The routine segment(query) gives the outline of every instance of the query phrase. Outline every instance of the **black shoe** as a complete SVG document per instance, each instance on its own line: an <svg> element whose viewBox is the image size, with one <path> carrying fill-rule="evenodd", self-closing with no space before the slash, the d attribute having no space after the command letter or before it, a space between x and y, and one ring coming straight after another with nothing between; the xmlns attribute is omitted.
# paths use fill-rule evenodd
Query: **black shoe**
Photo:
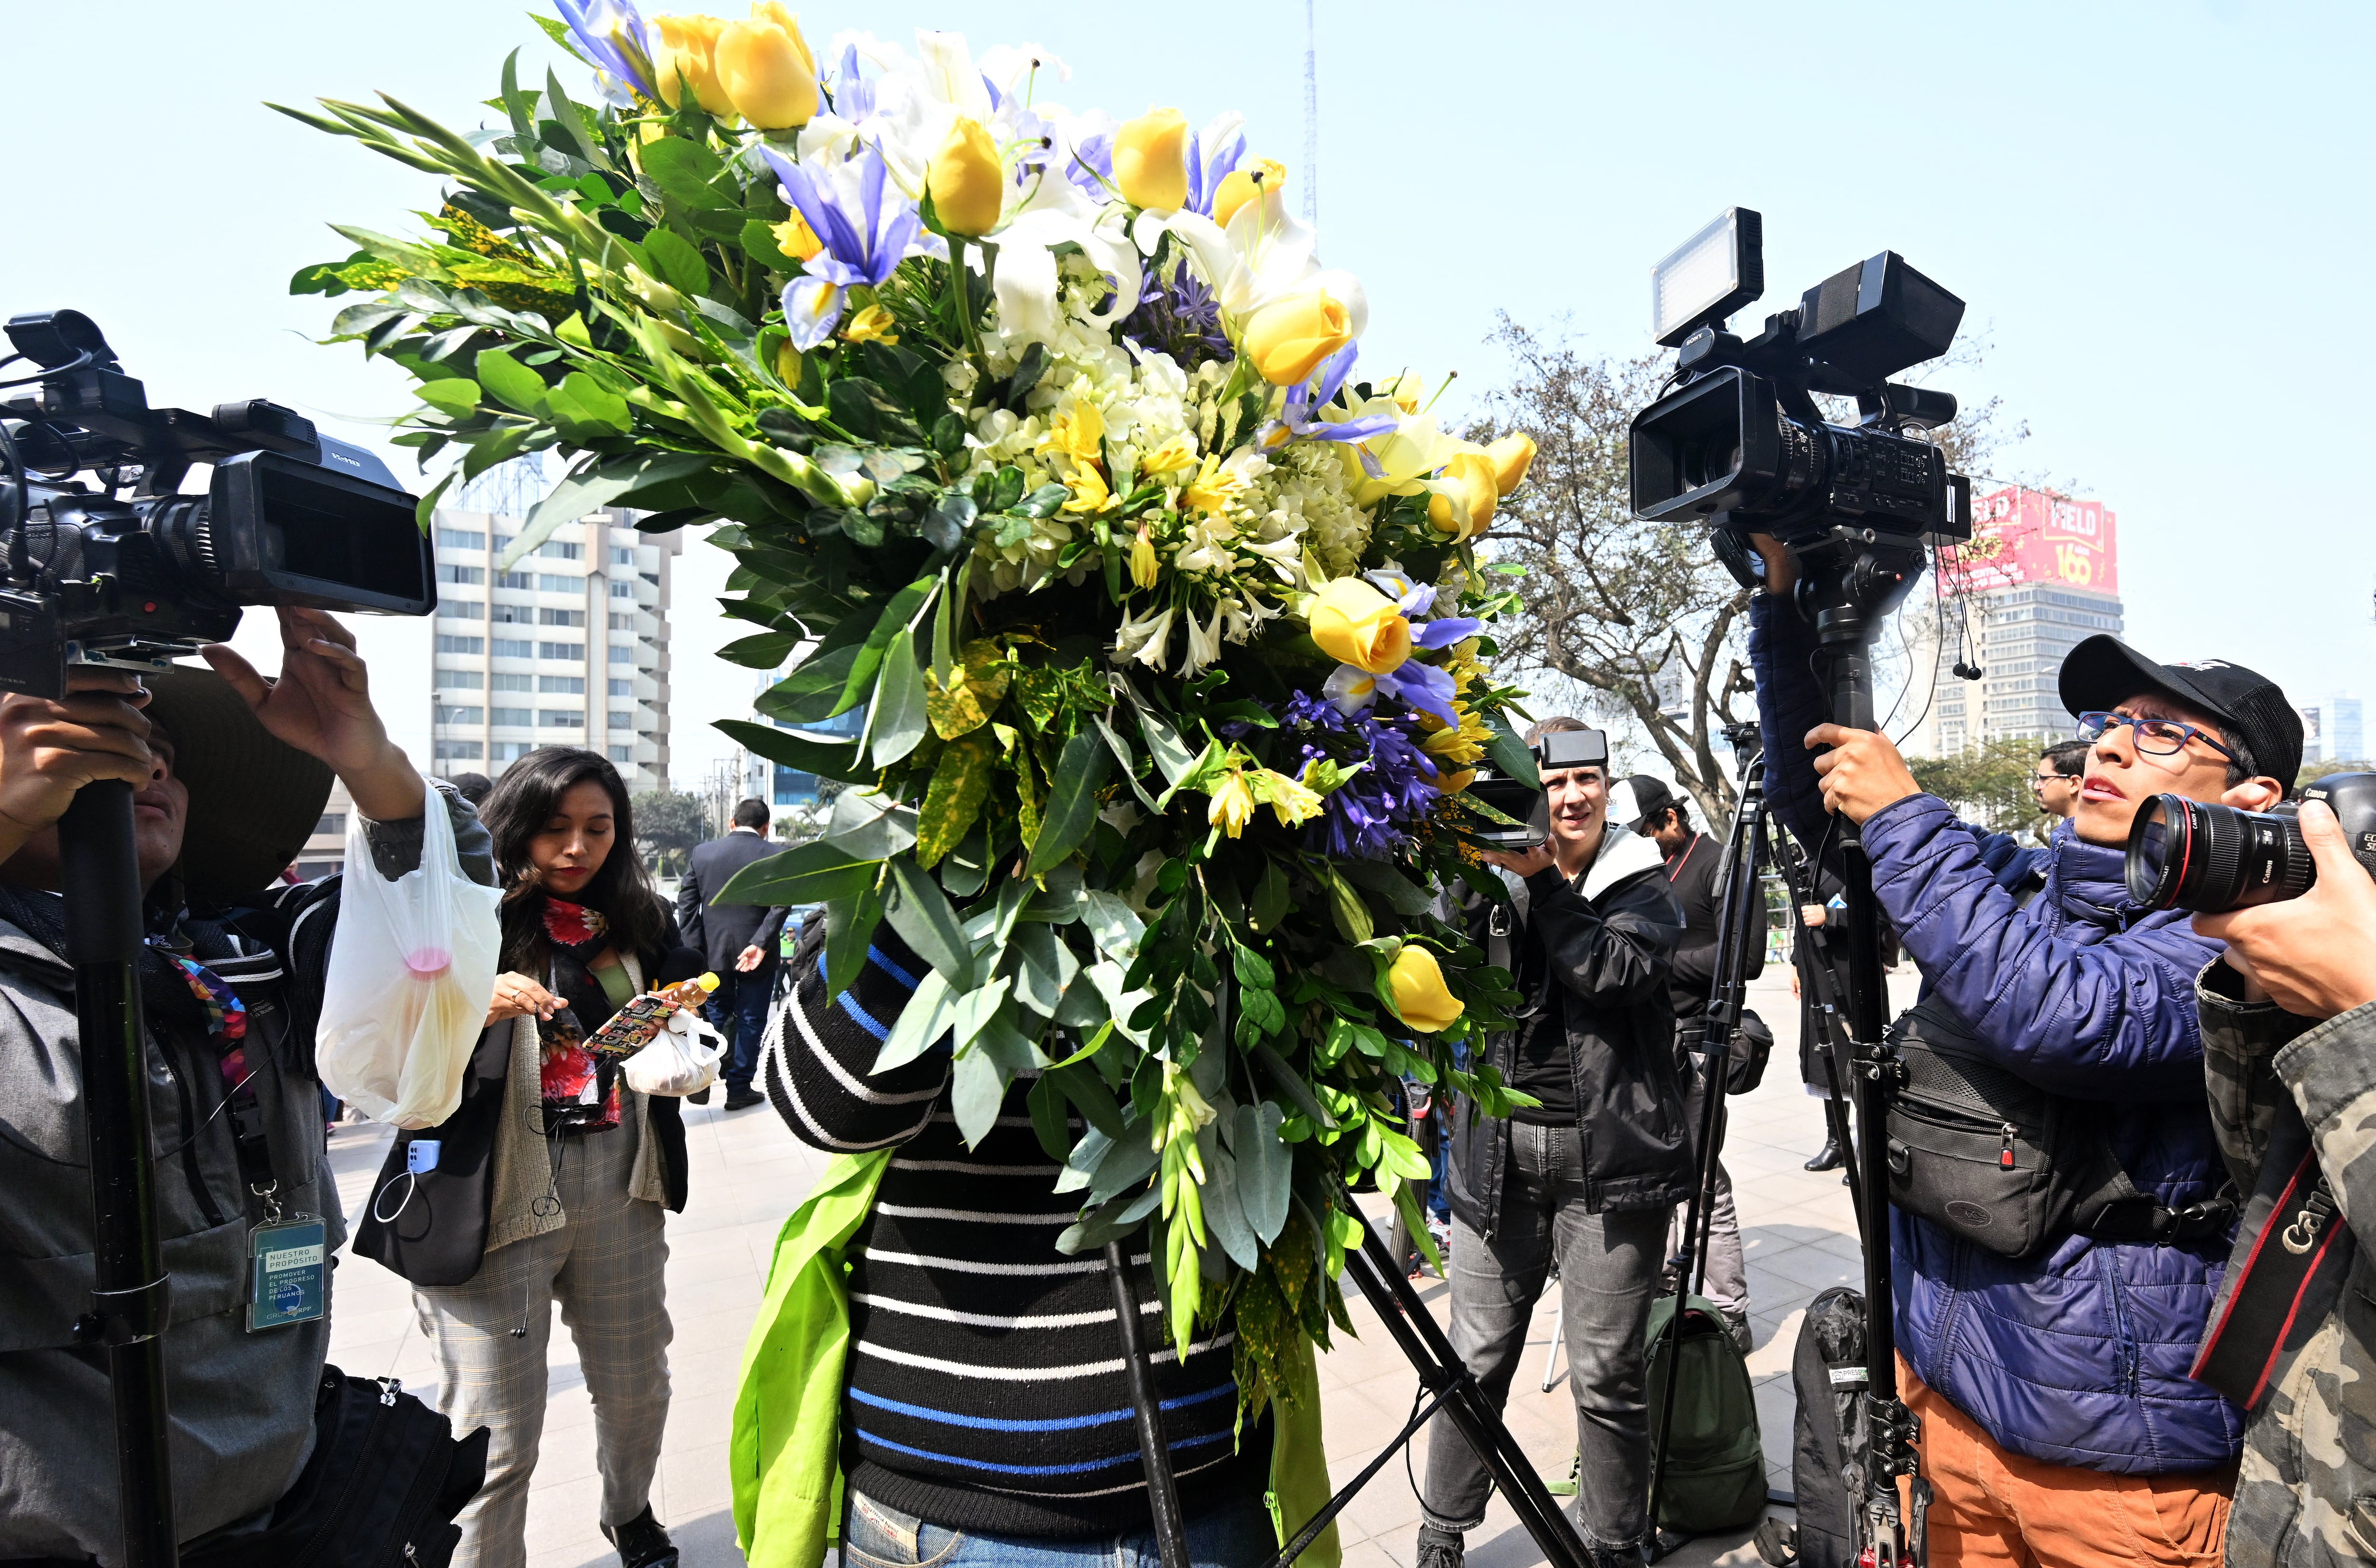
<svg viewBox="0 0 2376 1568"><path fill-rule="evenodd" d="M708 1104L711 1097L710 1087L706 1085L686 1097L691 1103L705 1106Z"/></svg>
<svg viewBox="0 0 2376 1568"><path fill-rule="evenodd" d="M746 1088L729 1092L723 1105L723 1111L731 1112L765 1103L765 1096Z"/></svg>
<svg viewBox="0 0 2376 1568"><path fill-rule="evenodd" d="M1845 1162L1845 1154L1835 1136L1830 1136L1821 1150L1804 1164L1803 1169L1811 1172L1823 1172L1841 1168Z"/></svg>
<svg viewBox="0 0 2376 1568"><path fill-rule="evenodd" d="M603 1535L617 1548L624 1568L678 1568L679 1553L664 1527L656 1521L650 1504L634 1519L616 1526L602 1525Z"/></svg>
<svg viewBox="0 0 2376 1568"><path fill-rule="evenodd" d="M1457 1533L1439 1529L1435 1526L1424 1524L1420 1527L1414 1568L1463 1568L1464 1561L1463 1537Z"/></svg>

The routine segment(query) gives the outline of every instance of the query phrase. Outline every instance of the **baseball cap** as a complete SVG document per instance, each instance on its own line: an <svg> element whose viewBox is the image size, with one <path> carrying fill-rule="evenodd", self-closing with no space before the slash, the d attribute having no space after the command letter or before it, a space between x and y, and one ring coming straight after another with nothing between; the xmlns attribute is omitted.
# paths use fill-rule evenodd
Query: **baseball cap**
<svg viewBox="0 0 2376 1568"><path fill-rule="evenodd" d="M179 665L142 676L152 697L147 710L169 736L174 747L173 772L188 790L189 803L178 871L188 897L206 902L232 899L266 887L296 858L317 824L331 790L334 777L327 766L271 735L239 693L210 669Z"/></svg>
<svg viewBox="0 0 2376 1568"><path fill-rule="evenodd" d="M2163 664L2151 660L2111 636L2098 634L2081 642L2066 656L2059 677L2059 695L2072 714L2110 708L2146 691L2168 695L2220 720L2230 737L2240 740L2251 754L2260 774L2275 778L2289 790L2301 764L2303 728L2299 716L2275 682L2244 667L2217 659Z"/></svg>
<svg viewBox="0 0 2376 1568"><path fill-rule="evenodd" d="M1672 790L1665 781L1654 776L1635 775L1623 779L1610 792L1610 815L1611 821L1622 821L1627 826L1637 829L1644 821L1661 813L1675 801Z"/></svg>

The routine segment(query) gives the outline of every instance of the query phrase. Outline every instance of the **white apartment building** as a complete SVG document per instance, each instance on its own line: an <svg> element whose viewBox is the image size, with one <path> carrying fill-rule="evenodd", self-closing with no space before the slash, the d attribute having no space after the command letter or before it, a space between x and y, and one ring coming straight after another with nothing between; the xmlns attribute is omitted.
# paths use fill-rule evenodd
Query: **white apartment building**
<svg viewBox="0 0 2376 1568"><path fill-rule="evenodd" d="M611 759L633 790L666 788L669 779L671 672L667 640L672 561L683 548L681 534L640 535L629 511L599 511L563 528L509 572L497 572L495 564L522 527L517 517L494 512L440 509L434 519L438 590L432 742L434 772L500 774L508 763L544 744L583 745Z"/></svg>
<svg viewBox="0 0 2376 1568"><path fill-rule="evenodd" d="M2363 740L2362 702L2356 695L2337 694L2317 698L2299 708L2305 726L2303 761L2321 763L2364 760L2369 755Z"/></svg>

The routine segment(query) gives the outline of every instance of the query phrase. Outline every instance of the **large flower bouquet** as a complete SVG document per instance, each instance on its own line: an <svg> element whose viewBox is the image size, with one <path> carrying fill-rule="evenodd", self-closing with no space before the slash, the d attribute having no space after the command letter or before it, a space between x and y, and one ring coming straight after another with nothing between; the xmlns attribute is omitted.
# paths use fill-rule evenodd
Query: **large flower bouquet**
<svg viewBox="0 0 2376 1568"><path fill-rule="evenodd" d="M1065 69L1046 53L921 33L915 52L850 35L828 75L774 0L742 19L638 17L624 0L564 1L552 35L598 73L595 93L523 85L506 61L491 130L453 132L394 99L291 113L447 182L419 238L341 227L355 254L299 273L296 291L353 295L334 329L419 378L400 444L460 457L437 488L545 447L575 457L503 564L598 505L644 508L648 530L697 524L738 560L725 609L755 627L725 656L763 671L796 661L731 735L755 753L847 784L823 837L745 871L732 896L826 906L829 984L846 987L884 921L933 968L883 1048L881 1068L952 1048L955 1116L979 1140L1022 1075L1034 1126L1084 1206L1068 1251L1151 1227L1174 1338L1234 1311L1241 1387L1259 1405L1299 1332L1325 1345L1351 1220L1340 1194L1363 1171L1408 1210L1429 1165L1404 1130L1395 1080L1437 1084L1506 1114L1510 1094L1467 1048L1508 1020L1512 983L1445 915L1444 892L1503 897L1467 843L1491 809L1464 790L1479 761L1532 777L1485 659L1488 624L1515 600L1472 546L1533 455L1523 434L1484 448L1438 432L1417 377L1356 372L1367 307L1355 278L1321 268L1277 163L1247 158L1235 114L1194 131L1170 109L1121 124L1047 101ZM862 707L854 740L802 730Z"/></svg>

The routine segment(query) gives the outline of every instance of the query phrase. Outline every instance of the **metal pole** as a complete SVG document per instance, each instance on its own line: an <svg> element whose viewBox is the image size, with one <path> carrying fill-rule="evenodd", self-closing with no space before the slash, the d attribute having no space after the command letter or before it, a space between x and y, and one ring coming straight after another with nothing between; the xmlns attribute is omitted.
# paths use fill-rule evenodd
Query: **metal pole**
<svg viewBox="0 0 2376 1568"><path fill-rule="evenodd" d="M58 823L69 964L73 965L95 1226L94 1310L74 1324L78 1341L104 1345L113 1394L125 1562L128 1568L172 1568L178 1562L167 1438L167 1405L161 1334L166 1324L169 1280L161 1261L149 1143L147 1056L137 968L142 938L142 892L133 831L132 786L120 780L84 785Z"/></svg>
<svg viewBox="0 0 2376 1568"><path fill-rule="evenodd" d="M1168 1444L1163 1433L1159 1398L1144 1338L1135 1271L1123 1242L1115 1240L1105 1244L1105 1262L1116 1305L1135 1422L1149 1493L1151 1522L1163 1568L1190 1568L1191 1562Z"/></svg>

